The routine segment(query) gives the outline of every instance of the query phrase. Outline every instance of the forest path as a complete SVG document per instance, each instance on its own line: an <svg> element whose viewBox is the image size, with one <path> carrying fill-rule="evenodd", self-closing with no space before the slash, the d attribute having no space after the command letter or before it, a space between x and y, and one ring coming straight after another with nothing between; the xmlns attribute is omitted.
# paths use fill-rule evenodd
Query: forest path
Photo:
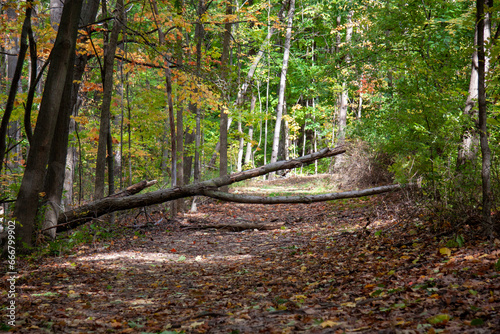
<svg viewBox="0 0 500 334"><path fill-rule="evenodd" d="M410 215L402 193L307 205L257 205L222 203L210 200L198 205L198 214L188 214L174 221L165 219L158 211L150 217L157 224L146 224L142 216L136 222L131 214L118 219L116 224L122 227L113 237L76 247L70 255L19 262L17 325L15 333L285 333L401 332L405 330L417 332L449 332L492 333L500 327L500 280L494 265L500 255L499 244L484 243L478 240L458 248L448 248L445 244L453 235L444 236L433 230L425 216ZM192 226L240 222L284 222L283 227L275 230L248 230L237 232L221 229L192 230Z"/></svg>

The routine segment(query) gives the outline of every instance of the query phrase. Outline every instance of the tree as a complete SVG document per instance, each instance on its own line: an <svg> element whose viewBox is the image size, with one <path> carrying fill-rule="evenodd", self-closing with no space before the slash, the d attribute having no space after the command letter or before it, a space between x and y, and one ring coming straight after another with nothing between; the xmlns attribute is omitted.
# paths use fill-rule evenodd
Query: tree
<svg viewBox="0 0 500 334"><path fill-rule="evenodd" d="M278 98L278 104L276 112L276 120L273 140L271 156L271 163L275 162L277 161L280 136L281 121L283 113L285 101L285 92L287 76L288 64L289 60L292 30L293 20L295 8L295 0L289 0L289 8L287 18L287 23L284 46L283 57L280 79ZM271 179L273 176L271 173Z"/></svg>
<svg viewBox="0 0 500 334"><path fill-rule="evenodd" d="M226 17L227 15L223 37L223 43L221 61L221 79L223 87L222 90L223 99L224 103L220 106L220 162L219 173L220 177L226 176L228 172L228 158L227 154L228 138L228 110L225 104L228 102L229 84L228 76L230 43L231 35L231 25L229 16L233 13L233 6L231 0L227 3L226 12ZM222 189L224 191L228 190L225 184Z"/></svg>
<svg viewBox="0 0 500 334"><path fill-rule="evenodd" d="M29 152L26 168L16 202L14 215L17 219L16 236L21 243L22 250L32 246L33 233L35 228L37 212L39 208L39 198L41 194L52 141L55 133L55 129L64 88L68 77L72 78L72 70L74 59L78 26L83 0L67 0L64 6L61 21L56 39L50 55L51 63L48 72L36 125L33 136L33 144Z"/></svg>
<svg viewBox="0 0 500 334"><path fill-rule="evenodd" d="M116 6L114 23L109 40L105 46L104 58L104 62L102 70L103 94L99 132L99 140L98 151L96 161L96 172L94 197L97 199L104 197L105 166L108 162L108 178L109 194L114 193L114 184L113 155L110 123L111 115L110 108L113 89L113 84L114 62L118 39L122 26L124 11L123 0L117 0ZM106 5L104 0L103 5Z"/></svg>
<svg viewBox="0 0 500 334"><path fill-rule="evenodd" d="M480 142L482 157L482 169L481 173L482 183L482 211L484 220L488 234L491 236L493 232L493 227L491 215L492 204L491 181L491 152L488 141L487 114L485 80L486 64L484 36L485 26L485 4L491 4L491 0L477 0L476 3L477 16L476 21L477 28L478 50L477 52L478 60L477 74L478 78L478 127L480 138Z"/></svg>
<svg viewBox="0 0 500 334"><path fill-rule="evenodd" d="M477 46L474 50L472 57L471 71L468 94L464 110L464 114L469 121L474 122L478 112L474 107L476 105L478 98L478 85L479 87L478 77L479 61L478 57L479 37L479 26L476 21L475 28L474 45ZM457 161L457 167L460 169L464 167L467 162L471 162L476 158L479 139L474 127L466 126L464 133L462 135L462 142L459 147ZM488 9L484 14L483 24L482 25L484 28L481 34L483 38L482 44L489 42L491 35L491 13ZM485 72L488 72L490 60L488 55L485 52ZM484 3L488 8L491 8L493 4L491 0Z"/></svg>
<svg viewBox="0 0 500 334"><path fill-rule="evenodd" d="M73 61L74 65L69 71L64 86L63 94L59 108L56 126L54 131L58 134L53 136L50 152L48 166L44 184L44 190L45 196L43 204L45 208L43 220L42 229L45 229L56 224L60 210L58 210L62 202L63 190L66 173L66 160L68 153L68 144L70 117L77 104L77 96L81 80L87 61L87 53L74 55ZM80 17L80 22L85 26L91 24L95 19L100 1L94 0L84 0L84 5ZM48 231L50 238L55 238L55 231L49 229Z"/></svg>
<svg viewBox="0 0 500 334"><path fill-rule="evenodd" d="M344 80L342 84L342 90L340 95L339 104L338 129L338 134L337 145L344 145L345 141L345 135L347 122L348 102L348 93L347 82ZM348 46L351 42L353 30L352 23L352 17L354 11L350 10L347 17L346 31L345 42ZM346 66L350 66L351 57L348 52L345 56L345 60ZM342 164L342 156L338 156L335 161L335 166L338 167Z"/></svg>
<svg viewBox="0 0 500 334"><path fill-rule="evenodd" d="M22 27L20 39L20 46L19 53L12 78L11 79L11 84L5 109L0 126L0 173L2 172L6 149L6 139L8 126L14 105L16 95L18 91L19 83L21 77L24 60L28 49L28 45L27 40L28 32L31 26L32 1L31 0L27 2L25 17Z"/></svg>

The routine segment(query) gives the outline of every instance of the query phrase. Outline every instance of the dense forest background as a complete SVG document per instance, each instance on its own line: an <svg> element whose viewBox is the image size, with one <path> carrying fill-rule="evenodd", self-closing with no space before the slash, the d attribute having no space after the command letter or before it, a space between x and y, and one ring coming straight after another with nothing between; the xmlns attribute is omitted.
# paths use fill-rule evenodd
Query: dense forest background
<svg viewBox="0 0 500 334"><path fill-rule="evenodd" d="M19 231L23 242L30 246L33 232L55 224L60 211L102 198L139 181L157 179L156 189L181 186L276 161L299 157L329 146L347 145L348 153L299 168L295 173L340 173L366 181L367 187L388 181L386 169L397 183L420 183L423 193L446 217L447 224L459 224L481 213L488 234L496 229L490 213L495 212L500 174L496 158L500 140L498 64L498 1L409 0L363 1L350 0L214 1L114 1L76 0L28 1L2 1L0 28L0 107L2 118L0 133L0 200L11 207L14 215L23 225ZM172 213L185 210L183 201L176 201L170 208Z"/></svg>

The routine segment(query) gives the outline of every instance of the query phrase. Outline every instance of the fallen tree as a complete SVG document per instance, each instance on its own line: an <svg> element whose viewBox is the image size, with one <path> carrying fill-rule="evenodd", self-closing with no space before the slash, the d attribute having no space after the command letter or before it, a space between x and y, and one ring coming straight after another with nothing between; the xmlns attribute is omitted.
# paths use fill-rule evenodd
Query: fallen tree
<svg viewBox="0 0 500 334"><path fill-rule="evenodd" d="M198 195L202 195L228 201L247 203L275 204L280 203L308 203L343 198L351 198L372 195L401 189L401 185L395 185L342 193L307 196L289 196L270 198L255 196L229 194L219 191L219 187L285 169L293 169L326 157L331 157L345 152L345 148L339 147L333 149L327 148L303 157L285 161L280 161L253 169L189 185L154 191L148 193L116 198L110 197L86 204L60 214L58 224L54 227L59 232L74 228L94 218L113 212L158 204L177 199Z"/></svg>
<svg viewBox="0 0 500 334"><path fill-rule="evenodd" d="M394 185L390 185L377 187L356 191L349 191L338 193L332 193L316 195L281 196L267 197L248 195L232 194L214 190L203 190L202 195L226 201L253 204L282 204L305 203L310 203L319 202L342 199L369 196L399 190L405 185L396 184Z"/></svg>
<svg viewBox="0 0 500 334"><path fill-rule="evenodd" d="M158 204L177 199L198 195L202 195L204 191L212 190L216 190L220 187L280 170L285 169L293 169L313 162L319 159L333 156L344 153L346 151L344 147L326 148L320 151L298 158L285 161L280 161L256 168L209 180L184 186L165 189L154 191L148 193L116 198L109 197L86 204L60 214L57 225L53 227L60 231L64 231L79 226L90 220L111 212L130 209Z"/></svg>

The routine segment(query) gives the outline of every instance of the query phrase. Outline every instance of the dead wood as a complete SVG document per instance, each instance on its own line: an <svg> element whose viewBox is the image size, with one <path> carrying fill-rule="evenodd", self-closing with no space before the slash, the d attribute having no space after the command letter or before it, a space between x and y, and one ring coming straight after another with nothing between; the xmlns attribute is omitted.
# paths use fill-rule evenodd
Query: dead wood
<svg viewBox="0 0 500 334"><path fill-rule="evenodd" d="M228 230L234 232L238 232L246 230L269 230L280 229L284 224L283 222L277 223L266 223L244 222L226 222L228 223L223 223L204 225L188 226L182 227L182 229L191 230L216 229Z"/></svg>
<svg viewBox="0 0 500 334"><path fill-rule="evenodd" d="M361 190L355 191L349 191L337 193L332 193L316 195L284 196L268 197L249 195L232 194L214 190L203 190L203 195L214 198L226 201L243 203L266 204L277 204L310 203L319 202L342 199L369 196L388 192L401 190L405 185L396 184L394 185L383 186Z"/></svg>
<svg viewBox="0 0 500 334"><path fill-rule="evenodd" d="M139 182L128 187L127 188L112 195L108 196L108 198L116 198L130 196L140 192L140 191L157 183L157 180L148 181L144 180Z"/></svg>
<svg viewBox="0 0 500 334"><path fill-rule="evenodd" d="M220 187L280 170L287 169L296 168L319 159L345 153L345 147L340 147L332 149L327 148L309 155L294 159L285 161L280 161L253 169L185 186L159 190L148 193L116 198L110 197L86 204L60 214L58 219L57 230L62 231L74 228L81 225L87 221L105 214L117 211L130 209L157 204L173 200L198 195L203 195L205 191L216 190Z"/></svg>

